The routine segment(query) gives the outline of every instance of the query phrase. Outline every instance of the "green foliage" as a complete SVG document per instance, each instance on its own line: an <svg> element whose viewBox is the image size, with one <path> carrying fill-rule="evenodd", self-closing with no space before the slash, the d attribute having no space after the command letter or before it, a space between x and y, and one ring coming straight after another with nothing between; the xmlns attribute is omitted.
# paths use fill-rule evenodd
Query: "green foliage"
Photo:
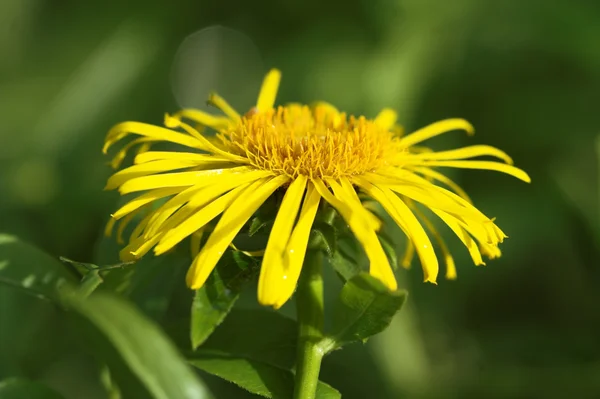
<svg viewBox="0 0 600 399"><path fill-rule="evenodd" d="M85 299L66 291L62 296L64 303L70 308L78 312L94 324L105 335L118 351L128 365L155 398L198 398L209 398L210 395L204 386L186 365L185 361L161 330L151 321L140 314L133 306L118 298L107 294L97 293Z"/></svg>
<svg viewBox="0 0 600 399"><path fill-rule="evenodd" d="M365 255L353 236L346 234L339 238L337 245L337 250L328 260L343 281L347 281L362 271L361 265L365 265Z"/></svg>
<svg viewBox="0 0 600 399"><path fill-rule="evenodd" d="M83 336L81 326L65 322L76 315L39 298L54 299L61 277L76 284L79 276L55 260L60 254L102 266L114 263L119 249L114 240L101 238L102 224L115 206L117 194L100 192L110 171L99 149L104 134L113 125L125 119L160 124L164 112L173 112L183 106L202 107L209 91L215 89L243 114L255 102L262 71L275 65L284 71L279 102L327 100L343 111L374 116L385 105L396 109L406 133L445 117L466 117L478 130L474 139L451 133L427 142L434 150L483 143L501 147L534 177L532 186L525 186L486 172L443 170L466 190L480 210L496 219L510 238L502 245L503 257L476 269L452 232L440 229L457 263L458 281L423 285L417 257L411 271L398 270L399 287L409 288L413 299L389 329L365 346L355 345L330 355L344 360L325 364L325 377L349 399L417 397L421 398L594 397L598 390L598 372L600 321L598 314L599 238L598 152L593 151L598 132L597 102L600 91L600 54L598 47L600 4L596 1L477 2L473 0L375 3L367 0L348 0L343 7L314 0L294 4L293 13L287 2L204 3L178 0L168 9L159 1L130 2L108 1L69 2L0 0L0 51L0 92L2 96L0 142L0 228L42 248L49 256L22 242L0 243L0 380L15 375L71 389L69 399L104 397L89 354L106 355L112 344L87 340L83 349L70 344ZM191 293L182 282L190 261L185 244L172 253L156 258L150 253L134 266L105 274L98 290L121 294L164 328L184 318L183 346L189 347ZM174 54L187 36L217 22L244 39L238 43L218 30L209 44L190 51L201 64L185 64L190 73L182 79L198 101L182 102L169 84L174 75ZM364 253L350 237L338 237L331 264L344 281L367 269ZM111 375L127 398L150 397L122 384L124 380L137 378L111 364ZM255 290L242 293L234 307L256 307ZM251 230L257 237L268 230L273 214L258 221ZM336 306L335 295L324 304L328 313ZM385 238L398 247L400 231ZM325 279L327 293L341 282ZM290 314L291 304L281 310Z"/></svg>
<svg viewBox="0 0 600 399"><path fill-rule="evenodd" d="M332 342L332 347L340 347L351 342L364 341L371 336L379 333L389 326L392 318L400 309L404 303L407 295L406 291L390 291L378 280L366 273L360 273L348 281L343 287L338 300L335 306L333 330L330 335Z"/></svg>
<svg viewBox="0 0 600 399"><path fill-rule="evenodd" d="M334 226L324 222L316 220L313 224L311 232L311 236L309 242L309 248L319 248L325 251L330 258L337 252L338 232Z"/></svg>
<svg viewBox="0 0 600 399"><path fill-rule="evenodd" d="M190 331L192 346L194 350L205 341L213 331L224 319L231 310L238 298L244 283L256 277L257 265L255 260L238 251L227 251L203 287L196 291L192 304L191 317L191 327Z"/></svg>
<svg viewBox="0 0 600 399"><path fill-rule="evenodd" d="M0 283L8 284L32 295L51 300L56 299L58 288L65 283L76 281L75 275L68 270L63 264L28 244L11 235L0 234Z"/></svg>
<svg viewBox="0 0 600 399"><path fill-rule="evenodd" d="M37 382L14 378L9 380L0 381L0 397L3 399L65 399L61 395L43 384Z"/></svg>
<svg viewBox="0 0 600 399"><path fill-rule="evenodd" d="M294 375L292 371L296 352L297 327L295 322L277 313L263 310L234 310L208 339L205 343L190 355L189 361L193 366L232 382L250 392L269 398L290 398L294 387ZM337 391L325 383L319 382L318 389L318 399L332 399L341 397Z"/></svg>

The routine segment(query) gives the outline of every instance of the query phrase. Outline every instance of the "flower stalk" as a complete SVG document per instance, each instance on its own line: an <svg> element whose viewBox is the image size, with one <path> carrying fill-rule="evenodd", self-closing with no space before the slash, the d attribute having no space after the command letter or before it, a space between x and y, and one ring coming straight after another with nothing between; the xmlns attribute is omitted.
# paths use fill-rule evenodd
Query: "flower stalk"
<svg viewBox="0 0 600 399"><path fill-rule="evenodd" d="M325 352L321 344L323 336L324 302L323 298L322 253L318 250L309 250L306 256L301 276L299 280L297 292L297 316L299 327L295 385L293 399L315 399L321 364Z"/></svg>

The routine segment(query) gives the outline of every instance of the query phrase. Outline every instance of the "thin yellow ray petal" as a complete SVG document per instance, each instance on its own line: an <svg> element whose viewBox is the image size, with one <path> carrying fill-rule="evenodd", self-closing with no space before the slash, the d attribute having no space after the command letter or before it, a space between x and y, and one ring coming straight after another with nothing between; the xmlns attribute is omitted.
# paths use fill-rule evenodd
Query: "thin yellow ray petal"
<svg viewBox="0 0 600 399"><path fill-rule="evenodd" d="M306 253L311 230L318 208L321 196L310 181L298 221L293 231L283 256L284 274L287 278L285 278L279 291L279 296L272 305L277 309L281 307L292 295L296 287L301 271Z"/></svg>
<svg viewBox="0 0 600 399"><path fill-rule="evenodd" d="M471 236L477 240L480 245L485 245L489 244L493 245L497 245L498 241L495 235L491 232L489 227L486 227L486 224L475 221L469 220L456 215L450 215L458 222L460 226L468 232ZM436 210L439 212L443 212L444 211ZM493 222L489 221L488 224Z"/></svg>
<svg viewBox="0 0 600 399"><path fill-rule="evenodd" d="M242 164L249 163L249 159L228 152L223 150L219 148L212 142L203 136L198 133L198 140L203 144L203 149L207 151L220 156ZM184 129L188 133L192 134L197 131L189 125L185 123L179 119L166 114L164 123L167 127L172 128L180 128Z"/></svg>
<svg viewBox="0 0 600 399"><path fill-rule="evenodd" d="M476 266L485 265L481 256L481 254L477 245L473 239L464 228L463 229L457 220L450 215L442 211L432 210L454 233L458 237L468 250L471 257L473 261Z"/></svg>
<svg viewBox="0 0 600 399"><path fill-rule="evenodd" d="M325 121L331 122L334 127L338 127L341 122L341 113L336 107L329 103L321 101L318 101L311 104L311 107L317 116L323 113L325 116Z"/></svg>
<svg viewBox="0 0 600 399"><path fill-rule="evenodd" d="M446 176L430 168L424 167L410 167L411 170L415 172L432 178L446 185L457 194L470 203L472 203L471 199L465 191L456 183L452 180Z"/></svg>
<svg viewBox="0 0 600 399"><path fill-rule="evenodd" d="M191 254L192 258L193 258L199 254L200 248L202 237L203 237L205 228L204 227L199 229L191 235L190 240L190 244Z"/></svg>
<svg viewBox="0 0 600 399"><path fill-rule="evenodd" d="M364 212L365 219L369 222L370 226L376 231L380 230L382 226L382 221L367 208L363 205L355 190L350 182L347 178L339 178L340 183L339 183L332 179L325 179L326 182L331 185L336 185L341 184L341 188L349 195L350 195L355 202L356 203L361 205L362 212Z"/></svg>
<svg viewBox="0 0 600 399"><path fill-rule="evenodd" d="M149 237L155 235L160 229L173 227L185 219L192 213L219 197L228 191L244 184L252 182L269 175L270 173L266 171L255 171L248 172L229 176L221 181L212 181L211 184L203 186L195 185L182 192L168 201L159 208L145 230L144 236ZM177 210L177 214L173 215Z"/></svg>
<svg viewBox="0 0 600 399"><path fill-rule="evenodd" d="M123 234L126 228L133 219L135 217L141 213L143 210L144 212L145 207L141 207L130 213L126 216L120 221L119 226L117 230L117 243L121 245L124 244Z"/></svg>
<svg viewBox="0 0 600 399"><path fill-rule="evenodd" d="M200 124L201 125L209 127L215 130L220 131L225 130L232 126L232 120L226 117L222 116L216 116L199 110L193 109L184 109L172 114L173 118L179 119L184 118L192 120Z"/></svg>
<svg viewBox="0 0 600 399"><path fill-rule="evenodd" d="M384 108L376 117L374 121L375 123L386 130L390 130L396 122L397 118L397 112L389 108Z"/></svg>
<svg viewBox="0 0 600 399"><path fill-rule="evenodd" d="M376 173L368 173L364 176L374 184L389 186L392 190L416 200L431 208L438 208L463 217L474 219L482 223L491 221L491 220L469 202L453 192L438 186L425 179L407 171L402 171L404 174L396 176L392 175L380 175L389 171L379 171Z"/></svg>
<svg viewBox="0 0 600 399"><path fill-rule="evenodd" d="M380 203L388 213L412 241L420 258L424 274L424 281L435 283L439 269L438 261L430 240L425 231L415 216L406 204L395 194L388 187L383 187L373 184L364 178L356 177L353 181L369 195Z"/></svg>
<svg viewBox="0 0 600 399"><path fill-rule="evenodd" d="M494 147L486 145L474 145L457 149L444 151L415 154L404 154L401 156L404 161L405 158L407 163L410 163L414 160L456 160L472 158L482 156L491 156L502 160L508 164L512 165L514 160L503 151Z"/></svg>
<svg viewBox="0 0 600 399"><path fill-rule="evenodd" d="M265 251L263 250L249 251L242 250L236 247L233 243L233 242L229 244L229 247L235 251L240 252L248 256L253 257L260 257L264 256Z"/></svg>
<svg viewBox="0 0 600 399"><path fill-rule="evenodd" d="M110 164L113 169L117 169L121 164L125 158L129 150L136 145L145 143L150 142L159 141L158 139L146 137L140 137L133 140L128 143L120 149L118 153L114 156L110 162Z"/></svg>
<svg viewBox="0 0 600 399"><path fill-rule="evenodd" d="M286 192L279 209L266 246L265 253L262 263L258 286L258 299L262 304L273 305L281 293L280 291L286 277L283 265L283 258L287 243L290 237L295 220L300 208L301 203L308 179L304 176L300 176L291 183Z"/></svg>
<svg viewBox="0 0 600 399"><path fill-rule="evenodd" d="M136 156L134 160L134 164L139 164L161 160L186 160L195 161L199 164L205 163L232 162L228 159L207 154L194 153L188 152L166 151L149 151Z"/></svg>
<svg viewBox="0 0 600 399"><path fill-rule="evenodd" d="M364 212L361 211L363 205L358 205L352 200L345 202L345 199L350 198L338 184L331 187L334 191L333 196L321 179L313 179L312 181L320 195L340 213L366 252L370 265L370 274L384 283L389 289L393 290L397 289L397 283L387 257L375 232L369 222L365 219Z"/></svg>
<svg viewBox="0 0 600 399"><path fill-rule="evenodd" d="M104 234L106 237L110 237L112 235L112 231L114 228L115 224L117 220L113 217L115 216L111 216L105 227Z"/></svg>
<svg viewBox="0 0 600 399"><path fill-rule="evenodd" d="M532 182L529 175L524 171L516 167L498 162L488 161L422 161L413 163L415 165L419 165L431 167L449 167L470 169L491 170L501 172L510 175L528 183Z"/></svg>
<svg viewBox="0 0 600 399"><path fill-rule="evenodd" d="M210 93L209 97L208 102L221 110L230 118L237 123L241 117L229 103L219 95L215 93Z"/></svg>
<svg viewBox="0 0 600 399"><path fill-rule="evenodd" d="M155 255L160 255L172 248L184 239L199 229L203 227L226 209L237 199L241 192L248 187L248 183L232 190L216 199L184 220L178 225L167 231L154 250ZM164 231L167 229L163 229L159 231Z"/></svg>
<svg viewBox="0 0 600 399"><path fill-rule="evenodd" d="M158 235L148 240L140 237L132 242L124 248L119 252L119 256L122 261L133 261L141 258L158 242L162 235Z"/></svg>
<svg viewBox="0 0 600 399"><path fill-rule="evenodd" d="M425 179L402 182L402 180L396 179L374 174L365 174L366 179L377 186L384 186L393 190L393 191L419 202L428 207L442 209L453 214L461 215L466 217L484 221L489 219L474 207L471 205L467 206L456 201L456 198L449 196L451 194L459 198L457 195L432 184Z"/></svg>
<svg viewBox="0 0 600 399"><path fill-rule="evenodd" d="M449 250L445 241L441 235L427 216L423 213L413 204L407 203L410 208L418 217L433 236L437 243L441 251L443 256L446 269L446 279L452 280L456 279L457 275L455 263L453 258Z"/></svg>
<svg viewBox="0 0 600 399"><path fill-rule="evenodd" d="M208 185L231 174L244 173L253 170L247 167L237 167L233 168L227 168L208 170L158 174L156 175L138 177L127 181L119 189L120 194L128 194L134 192L154 189L159 188L174 187L178 186L185 187L196 185Z"/></svg>
<svg viewBox="0 0 600 399"><path fill-rule="evenodd" d="M410 239L411 238L407 238L407 245L400 263L405 269L409 269L411 266L415 251L415 249L414 245Z"/></svg>
<svg viewBox="0 0 600 399"><path fill-rule="evenodd" d="M281 78L281 72L276 69L271 69L267 74L263 81L260 91L256 106L259 112L263 112L273 108L278 90L279 85Z"/></svg>
<svg viewBox="0 0 600 399"><path fill-rule="evenodd" d="M139 208L156 200L177 194L184 189L180 187L171 187L169 188L161 188L149 191L133 199L124 205L115 212L112 217L117 220L134 211Z"/></svg>
<svg viewBox="0 0 600 399"><path fill-rule="evenodd" d="M159 160L157 161L149 162L142 164L134 165L119 171L111 176L108 180L103 190L113 190L120 186L127 181L136 178L168 171L193 167L198 165L197 161L185 160Z"/></svg>
<svg viewBox="0 0 600 399"><path fill-rule="evenodd" d="M140 146L137 150L137 155L139 155L149 151L151 148L153 143L151 142L144 142L144 143L140 145Z"/></svg>
<svg viewBox="0 0 600 399"><path fill-rule="evenodd" d="M198 139L172 130L149 124L138 122L123 122L113 127L108 133L105 140L105 144L103 148L103 152L106 153L112 144L113 144L129 134L134 134L144 136L159 141L166 141L194 148L205 150L205 146Z"/></svg>
<svg viewBox="0 0 600 399"><path fill-rule="evenodd" d="M229 244L252 215L275 191L290 179L286 176L281 175L273 178L268 178L262 179L250 185L228 208L224 213L202 250L194 260L187 274L186 280L188 285L191 289L199 289L204 283L223 254Z"/></svg>
<svg viewBox="0 0 600 399"><path fill-rule="evenodd" d="M154 214L154 212L150 212L139 222L132 232L129 238L130 243L140 239L141 234Z"/></svg>
<svg viewBox="0 0 600 399"><path fill-rule="evenodd" d="M474 135L474 129L472 125L464 119L457 118L453 118L436 122L429 125L401 138L399 142L401 146L408 147L426 140L441 134L455 130L465 130L470 135Z"/></svg>

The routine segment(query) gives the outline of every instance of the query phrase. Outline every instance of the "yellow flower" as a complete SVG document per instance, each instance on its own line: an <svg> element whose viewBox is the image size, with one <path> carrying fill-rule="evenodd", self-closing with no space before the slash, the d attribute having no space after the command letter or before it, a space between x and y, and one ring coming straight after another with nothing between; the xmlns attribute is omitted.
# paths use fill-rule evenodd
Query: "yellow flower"
<svg viewBox="0 0 600 399"><path fill-rule="evenodd" d="M478 145L446 151L435 152L415 146L430 138L457 129L473 134L473 127L464 119L448 119L434 123L406 136L400 136L394 111L385 109L374 119L346 115L329 104L319 103L309 106L296 104L274 107L280 79L280 71L272 70L266 75L255 107L242 117L217 94L211 94L209 101L224 112L224 116L215 116L197 110L185 109L164 119L166 128L137 122L124 122L111 129L106 138L104 153L116 142L131 134L139 136L124 147L114 158L112 164L116 169L133 146L141 145L133 165L114 174L107 183L107 189L119 189L120 194L141 193L113 213L108 233L117 220L121 220L118 231L119 241L127 223L138 213L146 214L135 228L121 256L125 261L141 257L153 248L156 256L165 253L189 236L197 247L205 225L222 215L204 246L199 249L187 274L187 283L193 290L201 287L229 245L248 220L276 190L285 191L263 256L257 297L262 304L279 307L292 296L300 274L313 222L322 199L338 211L364 249L370 262L370 273L392 290L397 288L395 277L376 233L381 223L357 195L362 193L380 204L405 233L410 244L403 263L408 265L414 251L421 260L425 281L435 283L438 273L438 261L426 228L436 241L445 261L447 278L454 278L456 274L452 258L444 242L420 207L427 209L446 223L467 248L476 266L483 264L482 256L495 257L500 255L498 245L506 236L494 223L474 206L461 188L433 168L444 167L496 170L529 182L528 174L512 165L510 157L500 150L486 145ZM190 148L186 151L149 151L149 146L157 142L169 142ZM478 156L491 156L505 162L470 159ZM205 127L216 131L216 136L203 136ZM152 203L169 198L153 210ZM183 120L194 121L194 127Z"/></svg>

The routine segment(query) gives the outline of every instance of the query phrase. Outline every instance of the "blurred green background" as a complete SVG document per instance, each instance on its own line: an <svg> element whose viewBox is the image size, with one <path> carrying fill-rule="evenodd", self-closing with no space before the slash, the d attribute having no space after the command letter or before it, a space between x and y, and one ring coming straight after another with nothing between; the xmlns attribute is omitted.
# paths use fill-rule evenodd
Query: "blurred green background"
<svg viewBox="0 0 600 399"><path fill-rule="evenodd" d="M326 100L346 111L374 116L383 106L398 109L401 123L410 130L447 117L465 117L477 127L474 139L455 132L429 142L434 149L481 143L502 147L533 179L531 186L492 172L469 171L451 172L485 213L494 217L510 238L502 245L503 257L479 269L472 266L459 242L449 240L458 262L458 281L424 285L419 267L399 272L400 285L411 291L409 302L385 332L363 345L352 345L326 359L321 378L340 390L345 398L600 398L600 175L600 45L600 5L599 1L347 0L343 2L299 1L146 1L1 0L0 15L0 231L14 234L52 254L90 262L103 258L97 253L104 223L117 204L117 194L101 191L111 171L100 151L106 131L117 122L129 119L161 124L163 115L184 106L204 107L209 90L215 89L241 111L251 107L264 73L273 66L284 71L279 102ZM107 398L98 381L96 365L74 344L62 312L8 287L0 286L0 377L21 376L45 382L69 398ZM216 397L251 397L234 386L203 375ZM253 306L253 292L245 297L242 306Z"/></svg>

